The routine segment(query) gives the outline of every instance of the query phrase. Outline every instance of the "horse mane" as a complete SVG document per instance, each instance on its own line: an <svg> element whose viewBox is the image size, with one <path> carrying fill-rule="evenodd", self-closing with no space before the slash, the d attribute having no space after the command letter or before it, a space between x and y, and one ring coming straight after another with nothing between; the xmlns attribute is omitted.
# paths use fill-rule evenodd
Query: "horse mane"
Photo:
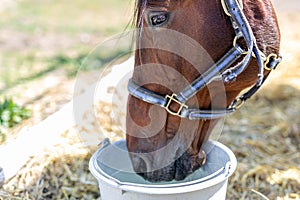
<svg viewBox="0 0 300 200"><path fill-rule="evenodd" d="M148 1L149 0L136 0L135 3L134 13L133 24L136 27L140 27L142 12L143 14L143 5L146 5Z"/></svg>

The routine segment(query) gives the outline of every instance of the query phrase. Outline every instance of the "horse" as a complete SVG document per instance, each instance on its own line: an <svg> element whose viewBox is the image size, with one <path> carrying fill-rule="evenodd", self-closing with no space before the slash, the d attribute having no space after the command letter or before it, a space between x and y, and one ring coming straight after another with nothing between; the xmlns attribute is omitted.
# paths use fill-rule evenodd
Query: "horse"
<svg viewBox="0 0 300 200"><path fill-rule="evenodd" d="M205 164L207 152L203 151L203 146L209 138L212 131L220 119L236 110L259 89L272 70L276 68L281 60L280 51L280 31L276 15L271 0L136 0L135 5L136 49L134 53L134 72L128 84L129 95L127 103L126 126L126 143L135 172L148 181L155 182L163 181L182 180Z"/></svg>

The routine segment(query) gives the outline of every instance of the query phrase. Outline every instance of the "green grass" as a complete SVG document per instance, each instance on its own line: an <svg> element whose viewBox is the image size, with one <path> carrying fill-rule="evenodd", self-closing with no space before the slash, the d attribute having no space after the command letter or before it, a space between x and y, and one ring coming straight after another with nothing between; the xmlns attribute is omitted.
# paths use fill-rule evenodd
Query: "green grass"
<svg viewBox="0 0 300 200"><path fill-rule="evenodd" d="M6 128L10 128L20 123L25 119L29 118L31 114L30 115L30 111L25 108L18 105L11 99L7 98L5 98L1 101L0 102L0 126L2 126Z"/></svg>
<svg viewBox="0 0 300 200"><path fill-rule="evenodd" d="M82 0L74 0L71 2L68 0L25 0L21 1L17 1L16 7L0 12L0 34L6 34L6 38L3 46L0 50L0 92L4 92L14 86L40 77L59 68L67 71L70 76L74 76L80 66L82 61L96 45L109 37L125 30L133 15L132 6L133 1L115 0L92 0L88 1ZM111 55L99 59L105 60L104 64L108 62L107 58L112 58L125 51L120 49L116 52L112 52ZM84 42L80 39L83 35L87 35L91 38L91 42Z"/></svg>
<svg viewBox="0 0 300 200"><path fill-rule="evenodd" d="M2 60L6 64L4 68L0 69L0 79L5 82L6 88L0 88L0 92L3 92L7 90L11 87L33 80L40 78L49 73L58 69L63 68L66 72L69 77L75 77L78 70L85 70L85 71L98 69L105 66L113 60L121 55L125 54L129 51L128 47L122 47L118 48L107 49L99 50L98 48L97 53L94 53L90 59L96 61L101 64L96 66L86 65L82 65L83 61L89 56L91 56L89 51L79 51L74 55L70 55L66 53L58 53L48 57L39 57L35 52L30 52L26 55L22 55L18 53L11 53L3 54L7 57Z"/></svg>
<svg viewBox="0 0 300 200"><path fill-rule="evenodd" d="M1 144L5 141L6 137L5 130L6 130L15 126L19 124L24 120L29 118L31 115L31 111L23 107L18 105L10 98L4 97L6 98L0 99L0 144Z"/></svg>
<svg viewBox="0 0 300 200"><path fill-rule="evenodd" d="M16 1L16 6L0 12L0 122L0 145L5 139L7 130L19 123L24 119L30 116L28 110L16 104L10 99L4 98L5 94L13 87L40 78L56 70L64 70L70 78L75 77L78 70L91 70L105 65L128 51L127 47L123 48L105 48L92 55L92 59L96 60L102 66L86 65L82 65L93 49L111 36L123 32L130 22L133 15L132 5L134 0L92 0L88 1L84 0L23 0L21 1ZM88 42L82 39L83 36L88 36ZM14 100L17 96L17 94L11 96Z"/></svg>
<svg viewBox="0 0 300 200"><path fill-rule="evenodd" d="M88 1L82 0L74 0L71 2L67 0L46 0L42 1L36 0L25 0L19 2L16 8L6 11L0 15L0 28L12 28L16 30L28 33L33 33L39 29L39 31L50 31L77 34L75 33L87 31L91 32L99 32L102 34L111 34L111 32L104 31L110 29L119 31L123 30L124 26L128 21L132 12L131 7L131 2L122 0L92 0Z"/></svg>

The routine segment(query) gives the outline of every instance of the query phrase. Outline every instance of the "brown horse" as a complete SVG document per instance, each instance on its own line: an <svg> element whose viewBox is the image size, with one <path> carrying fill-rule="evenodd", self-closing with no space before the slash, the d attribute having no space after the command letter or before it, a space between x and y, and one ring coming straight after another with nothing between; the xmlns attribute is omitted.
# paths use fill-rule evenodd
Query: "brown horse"
<svg viewBox="0 0 300 200"><path fill-rule="evenodd" d="M181 180L205 163L206 155L201 146L207 141L212 130L222 116L236 109L232 104L245 100L241 98L236 99L241 91L254 85L245 96L251 97L268 75L271 70L262 70L259 63L264 61L269 65L278 58L280 42L280 34L275 12L270 0L245 0L237 2L239 7L231 7L221 0L136 0L136 19L137 35L135 57L135 65L132 82L136 88L142 85L142 89L129 96L127 108L126 137L127 145L135 171L149 181L160 181ZM237 22L229 16L238 9L242 10L248 24L255 38L256 58L252 56L252 50L247 43L247 35L240 36L245 24L239 27ZM242 56L227 62L227 68L217 69L221 75L216 79L216 73L211 68L215 69L215 64L227 54L231 55L240 51L244 51ZM190 85L195 80L202 81L202 86L193 92L194 96L184 101L184 95L171 97L172 93L179 94L185 87L188 94L193 89ZM200 109L196 117L182 117L187 108ZM249 62L242 67L230 67L242 64L248 55ZM153 104L160 100L168 104L161 107ZM234 77L220 78L229 73ZM231 50L238 42L239 48ZM206 80L211 73L215 75Z"/></svg>

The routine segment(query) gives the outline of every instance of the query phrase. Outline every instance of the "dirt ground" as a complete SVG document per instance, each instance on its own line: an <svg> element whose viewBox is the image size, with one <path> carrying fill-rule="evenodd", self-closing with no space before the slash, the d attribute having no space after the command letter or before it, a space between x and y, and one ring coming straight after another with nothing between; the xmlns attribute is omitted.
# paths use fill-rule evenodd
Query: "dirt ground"
<svg viewBox="0 0 300 200"><path fill-rule="evenodd" d="M280 0L274 0L275 5L278 11L278 16L282 33L282 43L281 50L284 60L280 67L275 71L260 92L256 97L248 101L240 111L226 118L222 136L219 140L231 149L238 158L238 168L229 181L227 199L274 199L278 200L285 199L300 200L300 123L299 119L300 107L300 56L300 5L297 0L284 1ZM63 143L54 147L33 158L20 170L18 174L0 189L0 199L100 199L97 182L88 170L88 162L92 152L82 146L76 130L71 128L63 134ZM29 102L26 102L34 112L33 118L14 130L15 135L26 126L31 126L41 121L61 108L64 104L72 99L75 79L66 78L63 73L57 71L45 78L29 84L36 88L37 93L31 97ZM111 120L104 118L100 119L108 132L114 130ZM51 79L53 84L43 88L39 87L46 78ZM111 108L99 104L98 108L109 115ZM24 87L15 87L13 92L23 91ZM61 82L65 82L64 87L58 87ZM24 93L27 97L31 95Z"/></svg>

